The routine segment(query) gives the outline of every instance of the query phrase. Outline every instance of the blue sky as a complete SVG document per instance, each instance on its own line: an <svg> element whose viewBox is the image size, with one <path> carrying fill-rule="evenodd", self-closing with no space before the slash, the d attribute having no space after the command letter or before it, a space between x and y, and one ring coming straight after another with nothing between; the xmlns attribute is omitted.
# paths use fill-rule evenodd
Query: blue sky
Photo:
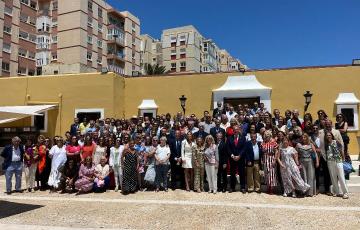
<svg viewBox="0 0 360 230"><path fill-rule="evenodd" d="M354 58L360 58L360 0L228 0L184 0L180 1L158 0L107 0L110 4L121 10L128 10L141 19L141 33L146 33L156 38L160 38L162 29L192 24L207 38L212 38L220 47L224 48L251 68L270 68L345 64L350 64Z"/></svg>

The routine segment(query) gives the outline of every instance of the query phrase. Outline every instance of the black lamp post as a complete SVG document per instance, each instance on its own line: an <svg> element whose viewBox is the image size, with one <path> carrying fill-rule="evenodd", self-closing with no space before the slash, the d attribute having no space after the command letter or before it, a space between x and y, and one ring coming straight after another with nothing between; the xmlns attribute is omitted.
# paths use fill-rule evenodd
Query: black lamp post
<svg viewBox="0 0 360 230"><path fill-rule="evenodd" d="M305 98L305 104L304 111L306 112L310 103L311 103L311 98L313 95L313 94L309 92L311 91L305 91L307 92L303 95Z"/></svg>
<svg viewBox="0 0 360 230"><path fill-rule="evenodd" d="M184 116L185 114L185 110L186 112L185 106L187 98L183 95L179 98L181 105L181 106L183 110Z"/></svg>

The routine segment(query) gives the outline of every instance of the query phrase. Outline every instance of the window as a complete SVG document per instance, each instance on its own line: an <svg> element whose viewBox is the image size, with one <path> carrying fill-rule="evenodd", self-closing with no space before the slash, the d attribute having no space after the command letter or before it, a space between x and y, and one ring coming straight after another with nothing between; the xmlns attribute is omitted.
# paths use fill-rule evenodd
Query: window
<svg viewBox="0 0 360 230"><path fill-rule="evenodd" d="M103 31L103 25L102 24L98 24L98 31L102 33Z"/></svg>
<svg viewBox="0 0 360 230"><path fill-rule="evenodd" d="M132 39L132 43L135 44L136 42L136 38L134 36Z"/></svg>
<svg viewBox="0 0 360 230"><path fill-rule="evenodd" d="M87 52L87 59L88 61L92 61L92 52Z"/></svg>
<svg viewBox="0 0 360 230"><path fill-rule="evenodd" d="M171 71L176 71L176 63L171 63Z"/></svg>
<svg viewBox="0 0 360 230"><path fill-rule="evenodd" d="M56 36L52 36L52 43L57 43L58 41L58 37Z"/></svg>
<svg viewBox="0 0 360 230"><path fill-rule="evenodd" d="M97 43L98 47L101 48L103 47L102 41L100 40L98 40Z"/></svg>
<svg viewBox="0 0 360 230"><path fill-rule="evenodd" d="M171 60L176 60L176 54L172 54L171 56Z"/></svg>
<svg viewBox="0 0 360 230"><path fill-rule="evenodd" d="M4 11L4 13L10 16L12 16L12 8L11 8L7 6L5 6Z"/></svg>
<svg viewBox="0 0 360 230"><path fill-rule="evenodd" d="M19 48L18 51L18 55L22 57L26 57L27 54L27 50L23 49L24 48Z"/></svg>
<svg viewBox="0 0 360 230"><path fill-rule="evenodd" d="M92 37L93 36L89 35L87 37L87 42L90 44L92 44Z"/></svg>
<svg viewBox="0 0 360 230"><path fill-rule="evenodd" d="M35 74L35 70L28 70L28 75L30 76L34 76Z"/></svg>
<svg viewBox="0 0 360 230"><path fill-rule="evenodd" d="M180 53L180 58L186 58L186 53L182 53L181 55Z"/></svg>
<svg viewBox="0 0 360 230"><path fill-rule="evenodd" d="M58 24L58 23L57 19L54 19L53 17L52 22L52 27L56 27Z"/></svg>
<svg viewBox="0 0 360 230"><path fill-rule="evenodd" d="M185 45L185 41L180 41L180 45Z"/></svg>
<svg viewBox="0 0 360 230"><path fill-rule="evenodd" d="M27 5L29 4L29 0L21 0L20 2Z"/></svg>
<svg viewBox="0 0 360 230"><path fill-rule="evenodd" d="M180 68L182 68L186 67L186 62L180 62Z"/></svg>
<svg viewBox="0 0 360 230"><path fill-rule="evenodd" d="M34 25L35 27L36 23L36 18L34 17L29 17L29 24Z"/></svg>
<svg viewBox="0 0 360 230"><path fill-rule="evenodd" d="M28 54L28 58L31 59L35 60L33 59L35 59L35 53L34 52L30 52L29 50Z"/></svg>
<svg viewBox="0 0 360 230"><path fill-rule="evenodd" d="M59 71L58 70L54 70L53 74L56 75L60 74L59 73Z"/></svg>
<svg viewBox="0 0 360 230"><path fill-rule="evenodd" d="M55 0L52 4L52 8L53 10L57 10L58 8L58 2L56 1Z"/></svg>
<svg viewBox="0 0 360 230"><path fill-rule="evenodd" d="M93 27L93 23L92 25L93 22L92 17L88 17L88 25L89 27Z"/></svg>
<svg viewBox="0 0 360 230"><path fill-rule="evenodd" d="M132 22L132 30L135 30L136 28L136 23L134 22Z"/></svg>
<svg viewBox="0 0 360 230"><path fill-rule="evenodd" d="M31 1L30 3L30 7L34 9L36 9L37 3L35 1Z"/></svg>
<svg viewBox="0 0 360 230"><path fill-rule="evenodd" d="M29 41L36 43L36 35L30 34L29 37Z"/></svg>
<svg viewBox="0 0 360 230"><path fill-rule="evenodd" d="M102 13L103 15L102 10L99 6L98 11L98 17L101 18L102 18Z"/></svg>
<svg viewBox="0 0 360 230"><path fill-rule="evenodd" d="M181 35L180 37L180 41L185 41L186 40L186 36L185 35Z"/></svg>
<svg viewBox="0 0 360 230"><path fill-rule="evenodd" d="M20 21L26 23L28 22L28 18L29 16L23 13L21 13L20 16Z"/></svg>
<svg viewBox="0 0 360 230"><path fill-rule="evenodd" d="M7 26L5 24L3 29L4 33L11 34L11 26Z"/></svg>
<svg viewBox="0 0 360 230"><path fill-rule="evenodd" d="M180 50L180 54L182 54L186 53L186 48L181 48Z"/></svg>
<svg viewBox="0 0 360 230"><path fill-rule="evenodd" d="M11 53L11 44L7 43L3 43L3 52L10 53Z"/></svg>
<svg viewBox="0 0 360 230"><path fill-rule="evenodd" d="M358 106L360 102L360 101L355 95L355 93L339 93L338 97L335 102L337 107L337 111L336 109L337 114L343 113L345 119L348 123L348 131L355 131L359 130L359 124L358 120L359 116L358 112L359 112Z"/></svg>
<svg viewBox="0 0 360 230"><path fill-rule="evenodd" d="M170 39L172 43L175 42L176 42L176 36L171 36Z"/></svg>
<svg viewBox="0 0 360 230"><path fill-rule="evenodd" d="M10 64L5 62L2 62L2 70L6 72L10 72Z"/></svg>
<svg viewBox="0 0 360 230"><path fill-rule="evenodd" d="M93 10L93 5L91 1L89 1L88 4L88 10L92 12Z"/></svg>
<svg viewBox="0 0 360 230"><path fill-rule="evenodd" d="M57 53L55 52L53 53L52 54L52 60L57 60Z"/></svg>
<svg viewBox="0 0 360 230"><path fill-rule="evenodd" d="M39 113L43 115L41 116L32 116L32 118L31 123L33 127L34 127L41 132L47 132L48 115L48 112L46 111L41 113Z"/></svg>
<svg viewBox="0 0 360 230"><path fill-rule="evenodd" d="M97 64L101 65L102 63L102 59L100 58L97 59Z"/></svg>
<svg viewBox="0 0 360 230"><path fill-rule="evenodd" d="M22 67L19 67L18 71L18 75L24 75L22 76L26 75L26 68Z"/></svg>

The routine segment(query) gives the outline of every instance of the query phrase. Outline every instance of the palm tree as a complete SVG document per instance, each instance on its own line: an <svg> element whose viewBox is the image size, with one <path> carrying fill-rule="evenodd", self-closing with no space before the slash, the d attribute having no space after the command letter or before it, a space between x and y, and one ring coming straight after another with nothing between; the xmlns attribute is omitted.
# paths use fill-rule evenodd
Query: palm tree
<svg viewBox="0 0 360 230"><path fill-rule="evenodd" d="M148 63L146 64L145 64L144 68L147 75L160 75L165 73L166 72L166 68L165 66L161 66L158 64L156 64L152 65Z"/></svg>

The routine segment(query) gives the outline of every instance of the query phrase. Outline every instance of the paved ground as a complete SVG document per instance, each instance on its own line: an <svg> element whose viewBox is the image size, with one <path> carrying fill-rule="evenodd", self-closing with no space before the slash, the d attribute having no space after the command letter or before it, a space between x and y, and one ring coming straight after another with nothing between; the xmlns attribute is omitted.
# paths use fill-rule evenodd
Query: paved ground
<svg viewBox="0 0 360 230"><path fill-rule="evenodd" d="M215 195L206 193L201 194L177 190L166 193L142 192L126 196L110 191L103 194L89 194L77 196L66 194L49 194L49 192L43 192L16 194L10 196L4 195L5 180L4 176L0 176L0 229L37 229L53 229L57 230L78 229L173 229L309 229L358 229L360 224L360 193L357 189L359 187L360 178L353 175L349 183L352 184L350 200L322 195L312 198L286 198L279 196L263 194L219 193Z"/></svg>

